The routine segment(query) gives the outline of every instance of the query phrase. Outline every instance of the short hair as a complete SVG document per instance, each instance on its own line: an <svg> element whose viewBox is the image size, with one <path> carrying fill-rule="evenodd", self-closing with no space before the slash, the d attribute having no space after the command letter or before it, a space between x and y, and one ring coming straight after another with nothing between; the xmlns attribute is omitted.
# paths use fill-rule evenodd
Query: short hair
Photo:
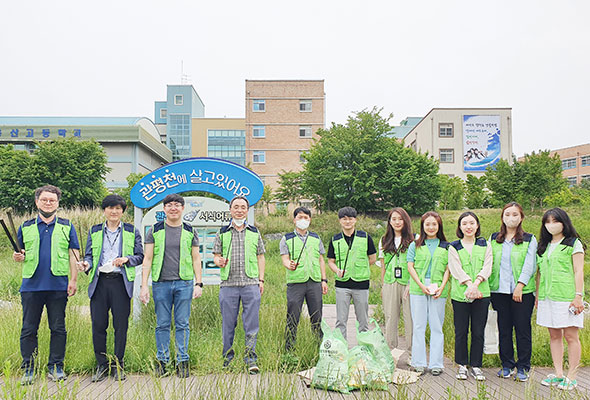
<svg viewBox="0 0 590 400"><path fill-rule="evenodd" d="M236 200L244 200L246 203L248 208L250 207L248 199L244 196L234 196L236 197L232 198L229 204L229 208L231 208L233 204Z"/></svg>
<svg viewBox="0 0 590 400"><path fill-rule="evenodd" d="M299 213L302 213L308 215L311 219L311 212L308 208L304 207L298 207L294 210L293 215L293 217L296 218Z"/></svg>
<svg viewBox="0 0 590 400"><path fill-rule="evenodd" d="M40 196L43 192L47 192L56 194L58 199L58 202L61 198L62 193L61 191L58 187L51 185L47 185L40 187L35 190L35 200L38 200Z"/></svg>
<svg viewBox="0 0 590 400"><path fill-rule="evenodd" d="M118 205L125 211L127 207L125 199L121 196L116 194L111 194L106 196L103 200L101 204L101 208L104 210L108 207L115 207Z"/></svg>
<svg viewBox="0 0 590 400"><path fill-rule="evenodd" d="M339 208L338 214L338 218L340 219L346 217L356 218L357 216L357 212L353 207L347 206L340 209Z"/></svg>
<svg viewBox="0 0 590 400"><path fill-rule="evenodd" d="M481 230L480 223L478 218L476 214L470 211L467 211L463 213L459 216L456 233L457 237L463 239L464 235L461 229L461 221L465 218L469 216L473 217L475 220L477 224L477 229L475 233L476 238L480 236Z"/></svg>
<svg viewBox="0 0 590 400"><path fill-rule="evenodd" d="M185 201L183 197L177 194L168 194L163 200L163 205L165 205L172 202L176 202L180 203L183 207L185 205Z"/></svg>

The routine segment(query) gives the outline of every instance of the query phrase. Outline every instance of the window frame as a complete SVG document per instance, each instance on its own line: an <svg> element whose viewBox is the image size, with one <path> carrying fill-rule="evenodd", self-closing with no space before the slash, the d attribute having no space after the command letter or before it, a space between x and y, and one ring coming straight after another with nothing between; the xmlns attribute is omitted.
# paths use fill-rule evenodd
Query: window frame
<svg viewBox="0 0 590 400"><path fill-rule="evenodd" d="M266 126L264 125L254 125L252 128L252 137L257 139L260 138L266 138L265 130ZM260 131L260 127L262 130L262 135L255 135L255 131Z"/></svg>
<svg viewBox="0 0 590 400"><path fill-rule="evenodd" d="M266 100L264 99L253 99L252 101L253 103L252 112L266 112ZM262 109L256 109L257 104L259 107L262 103Z"/></svg>
<svg viewBox="0 0 590 400"><path fill-rule="evenodd" d="M313 134L312 126L310 125L300 125L299 128L299 138L304 138L309 139L307 138L312 138ZM301 133L304 128L305 132L309 131L309 135L303 135L302 137Z"/></svg>
<svg viewBox="0 0 590 400"><path fill-rule="evenodd" d="M568 158L561 160L562 164L562 170L564 170L573 169L577 167L577 161L576 157L572 157Z"/></svg>
<svg viewBox="0 0 590 400"><path fill-rule="evenodd" d="M167 108L161 108L160 111L160 119L166 119L167 121Z"/></svg>
<svg viewBox="0 0 590 400"><path fill-rule="evenodd" d="M174 97L174 105L176 106L180 106L184 105L184 98L183 94L175 94ZM180 101L177 100L180 98Z"/></svg>
<svg viewBox="0 0 590 400"><path fill-rule="evenodd" d="M312 112L313 107L312 104L312 100L306 100L303 99L299 100L299 112ZM301 107L303 105L309 105L309 110L305 109L302 110ZM305 106L304 108L306 108Z"/></svg>
<svg viewBox="0 0 590 400"><path fill-rule="evenodd" d="M450 148L439 148L439 161L440 163L451 164L455 162L454 151L456 149ZM452 161L443 161L442 156L442 152L444 151L450 151L451 153L451 157Z"/></svg>
<svg viewBox="0 0 590 400"><path fill-rule="evenodd" d="M253 151L252 154L252 162L255 164L265 164L266 162L266 156L265 151ZM256 161L256 156L260 157L261 154L263 159L262 161Z"/></svg>
<svg viewBox="0 0 590 400"><path fill-rule="evenodd" d="M438 134L439 138L454 138L454 123L442 122L440 123L438 123ZM449 135L442 135L441 132L441 128L443 125L448 126L450 126L451 132L451 134Z"/></svg>

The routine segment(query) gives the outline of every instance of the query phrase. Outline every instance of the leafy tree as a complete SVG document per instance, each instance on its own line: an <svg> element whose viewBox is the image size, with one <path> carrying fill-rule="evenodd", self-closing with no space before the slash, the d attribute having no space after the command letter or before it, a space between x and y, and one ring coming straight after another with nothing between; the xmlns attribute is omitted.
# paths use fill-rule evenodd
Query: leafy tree
<svg viewBox="0 0 590 400"><path fill-rule="evenodd" d="M465 183L465 203L468 209L473 209L482 208L487 206L487 196L486 189L485 176L477 177L468 173Z"/></svg>
<svg viewBox="0 0 590 400"><path fill-rule="evenodd" d="M34 208L34 189L39 186L39 177L37 172L32 165L32 160L28 152L23 150L15 150L11 144L0 147L0 194L0 207L6 208L11 207L19 214Z"/></svg>
<svg viewBox="0 0 590 400"><path fill-rule="evenodd" d="M270 213L270 204L275 197L273 193L272 187L269 185L264 185L264 188L262 196L259 201L266 207L267 215L271 214Z"/></svg>
<svg viewBox="0 0 590 400"><path fill-rule="evenodd" d="M132 173L127 176L126 180L128 185L128 186L124 188L115 189L115 193L121 195L125 200L127 205L127 209L126 211L129 215L134 216L134 206L130 198L130 192L133 186L139 182L146 174L136 173Z"/></svg>
<svg viewBox="0 0 590 400"><path fill-rule="evenodd" d="M300 199L304 197L302 187L302 172L286 171L283 170L282 172L278 174L279 178L278 183L279 187L276 191L275 196L278 200L283 201L287 201L295 203Z"/></svg>
<svg viewBox="0 0 590 400"><path fill-rule="evenodd" d="M437 178L438 162L428 155L418 154L395 139L386 136L392 129L389 123L392 116L381 117L381 109L374 108L369 111L361 111L348 118L346 125L334 124L327 130L320 129L317 133L320 138L304 156L307 161L304 165L301 175L301 185L304 192L322 209L335 210L347 205L355 207L359 211L382 210L395 206L402 206L412 213L420 213L433 207L440 193L440 185Z"/></svg>
<svg viewBox="0 0 590 400"><path fill-rule="evenodd" d="M462 208L463 206L465 191L465 184L463 180L457 176L453 177L444 174L440 174L439 178L441 186L441 193L439 203L439 208L446 210L457 210Z"/></svg>
<svg viewBox="0 0 590 400"><path fill-rule="evenodd" d="M519 163L515 160L511 166L507 160L500 160L493 166L489 166L485 174L487 188L492 192L490 199L493 207L502 207L509 202L516 200L519 192L519 186L514 165Z"/></svg>

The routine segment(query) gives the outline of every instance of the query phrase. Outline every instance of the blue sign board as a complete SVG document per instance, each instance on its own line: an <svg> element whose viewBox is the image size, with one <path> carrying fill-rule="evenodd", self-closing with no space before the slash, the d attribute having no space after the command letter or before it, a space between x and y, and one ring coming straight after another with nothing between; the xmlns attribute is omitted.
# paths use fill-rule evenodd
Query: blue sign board
<svg viewBox="0 0 590 400"><path fill-rule="evenodd" d="M224 160L201 157L180 160L163 166L144 177L131 189L130 196L134 205L140 208L149 208L159 203L168 194L192 191L209 192L217 195L229 201L236 196L245 196L251 205L257 203L262 196L264 188L263 182L254 172L240 165Z"/></svg>

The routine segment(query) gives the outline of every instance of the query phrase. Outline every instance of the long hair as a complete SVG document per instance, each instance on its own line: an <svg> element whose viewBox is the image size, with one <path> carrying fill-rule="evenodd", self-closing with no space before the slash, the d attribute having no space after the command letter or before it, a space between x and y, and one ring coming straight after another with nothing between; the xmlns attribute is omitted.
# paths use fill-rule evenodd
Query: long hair
<svg viewBox="0 0 590 400"><path fill-rule="evenodd" d="M500 216L501 220L501 226L500 231L495 240L500 244L504 242L506 237L507 232L507 228L503 220L503 215L506 209L512 207L516 207L519 211L521 217L521 221L517 227L516 232L513 239L515 244L519 245L523 243L524 230L522 228L522 223L525 217L522 206L516 202L508 202L503 208Z"/></svg>
<svg viewBox="0 0 590 400"><path fill-rule="evenodd" d="M382 247L384 252L391 253L401 253L405 252L414 238L412 231L411 220L407 212L402 207L396 207L389 211L388 215L386 232L382 239ZM399 214L403 221L403 226L401 232L401 240L399 248L396 249L395 242L395 232L390 223L391 217L394 213Z"/></svg>
<svg viewBox="0 0 590 400"><path fill-rule="evenodd" d="M438 224L438 230L436 236L441 242L446 240L443 229L443 223L441 218L439 214L433 211L428 211L422 215L420 223L420 234L419 238L415 242L417 248L423 245L426 238L426 234L424 228L424 221L429 217L434 217Z"/></svg>
<svg viewBox="0 0 590 400"><path fill-rule="evenodd" d="M475 220L477 224L477 229L475 233L475 238L479 237L481 232L480 223L478 218L475 213L474 213L470 211L467 211L463 213L459 216L456 233L457 237L461 239L465 236L464 235L461 229L461 220L468 216L472 216Z"/></svg>
<svg viewBox="0 0 590 400"><path fill-rule="evenodd" d="M560 208L556 207L546 211L542 218L540 233L540 238L537 253L540 257L544 254L548 245L552 239L552 234L545 228L545 224L551 216L556 222L563 223L563 232L564 238L581 238L573 226L570 218L566 212Z"/></svg>

